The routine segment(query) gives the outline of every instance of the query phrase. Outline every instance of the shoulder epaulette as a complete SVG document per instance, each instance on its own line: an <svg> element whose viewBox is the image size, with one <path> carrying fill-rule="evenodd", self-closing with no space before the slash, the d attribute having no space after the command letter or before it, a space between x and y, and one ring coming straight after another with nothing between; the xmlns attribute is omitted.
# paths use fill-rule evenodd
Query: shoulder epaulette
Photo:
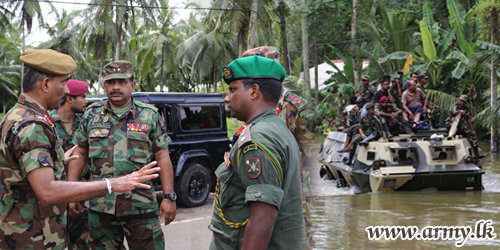
<svg viewBox="0 0 500 250"><path fill-rule="evenodd" d="M246 127L245 128L240 134L238 138L238 148L240 149L245 145L252 141L251 133L251 129L252 124L251 124Z"/></svg>
<svg viewBox="0 0 500 250"><path fill-rule="evenodd" d="M145 108L153 109L154 111L158 111L158 109L153 105L134 100L135 104L138 106Z"/></svg>
<svg viewBox="0 0 500 250"><path fill-rule="evenodd" d="M105 105L106 101L107 100L103 100L103 101L96 102L91 104L88 108L101 107Z"/></svg>

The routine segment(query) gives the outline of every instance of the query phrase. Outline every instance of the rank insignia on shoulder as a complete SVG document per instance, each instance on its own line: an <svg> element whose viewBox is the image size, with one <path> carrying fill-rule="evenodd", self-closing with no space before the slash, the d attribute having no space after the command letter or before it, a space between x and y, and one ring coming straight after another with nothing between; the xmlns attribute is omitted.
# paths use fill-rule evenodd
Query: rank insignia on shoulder
<svg viewBox="0 0 500 250"><path fill-rule="evenodd" d="M43 117L48 121L52 128L53 126L54 128L54 124L50 118L47 114L43 114Z"/></svg>
<svg viewBox="0 0 500 250"><path fill-rule="evenodd" d="M132 124L128 123L127 126L127 131L133 131L144 132L148 132L149 130L149 124Z"/></svg>
<svg viewBox="0 0 500 250"><path fill-rule="evenodd" d="M251 144L247 146L243 149L243 153L247 153L247 152L252 150L256 150L258 149L257 145L253 144Z"/></svg>
<svg viewBox="0 0 500 250"><path fill-rule="evenodd" d="M245 165L247 174L249 177L254 179L258 177L261 173L261 164L260 157L256 157L254 158L246 159L245 161Z"/></svg>
<svg viewBox="0 0 500 250"><path fill-rule="evenodd" d="M225 152L224 156L224 160L226 164L226 167L229 169L231 166L230 158L230 154L229 152Z"/></svg>

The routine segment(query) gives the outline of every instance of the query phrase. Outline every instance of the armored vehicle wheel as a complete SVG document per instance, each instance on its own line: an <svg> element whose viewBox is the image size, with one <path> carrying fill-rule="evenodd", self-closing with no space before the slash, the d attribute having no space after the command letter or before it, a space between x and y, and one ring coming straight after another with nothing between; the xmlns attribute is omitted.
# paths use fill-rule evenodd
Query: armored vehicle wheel
<svg viewBox="0 0 500 250"><path fill-rule="evenodd" d="M320 173L319 173L321 178L324 180L333 180L334 178L333 174L330 171L325 165L322 165L320 169Z"/></svg>
<svg viewBox="0 0 500 250"><path fill-rule="evenodd" d="M340 188L347 187L347 184L346 180L342 178L343 179L340 179L336 180L335 184L337 188Z"/></svg>
<svg viewBox="0 0 500 250"><path fill-rule="evenodd" d="M210 190L209 191L211 180L210 175L207 169L203 165L196 163L189 163L183 169L180 176L176 178L175 182L175 190L178 196L178 201L182 204L188 207L195 207L204 205L208 197Z"/></svg>

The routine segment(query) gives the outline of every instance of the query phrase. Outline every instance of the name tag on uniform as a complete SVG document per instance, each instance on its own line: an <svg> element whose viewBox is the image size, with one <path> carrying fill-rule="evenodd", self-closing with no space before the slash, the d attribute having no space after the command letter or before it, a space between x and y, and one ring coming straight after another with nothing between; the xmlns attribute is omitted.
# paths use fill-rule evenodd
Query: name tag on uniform
<svg viewBox="0 0 500 250"><path fill-rule="evenodd" d="M108 129L112 126L109 124L91 124L89 127L89 129L98 128L108 128Z"/></svg>
<svg viewBox="0 0 500 250"><path fill-rule="evenodd" d="M57 148L62 147L63 141L61 139L57 139L55 143L55 148Z"/></svg>
<svg viewBox="0 0 500 250"><path fill-rule="evenodd" d="M149 124L132 124L128 123L127 126L127 131L133 131L144 132L148 132L149 130Z"/></svg>

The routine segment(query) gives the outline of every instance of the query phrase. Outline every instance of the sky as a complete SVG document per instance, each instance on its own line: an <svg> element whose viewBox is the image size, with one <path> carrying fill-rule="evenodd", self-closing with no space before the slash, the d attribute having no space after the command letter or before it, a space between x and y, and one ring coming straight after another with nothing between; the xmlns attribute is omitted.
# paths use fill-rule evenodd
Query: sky
<svg viewBox="0 0 500 250"><path fill-rule="evenodd" d="M49 40L51 38L45 32L39 28L38 21L34 19L33 22L33 26L31 34L27 34L26 45L36 46L42 42ZM88 5L78 4L57 3L57 1L52 3L58 11L60 13L62 13L63 8L69 12L74 10L78 10L85 9ZM51 13L51 9L48 3L40 2L44 19L50 26L54 25L56 16L54 13ZM185 2L192 1L198 2L202 5L211 2L207 0L169 0L169 7L178 7L182 8L185 6ZM191 11L192 10L176 9L178 15L174 19L174 23L181 19L188 18ZM82 0L78 1L74 0L59 0L65 2L88 3L91 1L89 0Z"/></svg>

